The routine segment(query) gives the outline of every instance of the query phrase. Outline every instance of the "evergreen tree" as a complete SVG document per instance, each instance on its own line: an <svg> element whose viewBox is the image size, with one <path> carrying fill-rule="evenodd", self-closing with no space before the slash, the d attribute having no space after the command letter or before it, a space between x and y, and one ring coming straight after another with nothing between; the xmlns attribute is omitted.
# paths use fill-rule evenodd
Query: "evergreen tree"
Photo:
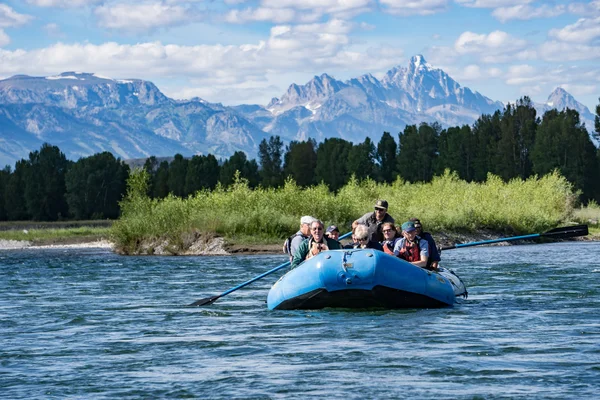
<svg viewBox="0 0 600 400"><path fill-rule="evenodd" d="M208 154L207 156L199 155L193 156L189 162L186 178L186 182L185 184L187 193L192 194L200 190L207 189L213 189L217 184L219 176L219 167L218 162L212 154Z"/></svg>
<svg viewBox="0 0 600 400"><path fill-rule="evenodd" d="M457 172L462 179L469 181L474 179L473 163L475 142L473 134L469 125L464 125L461 127L451 127L441 132L439 139L439 155L437 164L435 170L438 175L442 174L446 168Z"/></svg>
<svg viewBox="0 0 600 400"><path fill-rule="evenodd" d="M340 138L329 138L319 145L317 151L317 163L315 173L315 178L317 182L323 182L329 186L330 190L335 191L342 187L349 179L349 175L347 169L348 157L353 144Z"/></svg>
<svg viewBox="0 0 600 400"><path fill-rule="evenodd" d="M250 187L256 187L258 184L260 179L257 162L253 160L248 161L245 153L241 151L236 151L229 159L225 161L221 167L219 180L223 186L230 186L233 182L236 171L239 171L241 177L247 179Z"/></svg>
<svg viewBox="0 0 600 400"><path fill-rule="evenodd" d="M544 175L556 169L572 183L576 189L582 191L582 198L583 202L593 199L600 200L600 166L596 155L596 149L590 139L586 128L581 125L579 115L576 110L567 109L560 112L553 110L546 112L538 129L532 153L533 169L534 173Z"/></svg>
<svg viewBox="0 0 600 400"><path fill-rule="evenodd" d="M406 127L402 135L399 135L399 152L397 160L398 170L402 178L410 182L428 182L433 178L437 161L439 135L441 131L441 126L436 123L430 124L422 123L418 128L414 125Z"/></svg>
<svg viewBox="0 0 600 400"><path fill-rule="evenodd" d="M65 176L66 190L66 198L71 215L76 219L100 219L109 218L114 219L119 216L119 203L126 191L126 184L129 173L129 166L117 159L109 152L102 152L79 160L73 164Z"/></svg>
<svg viewBox="0 0 600 400"><path fill-rule="evenodd" d="M168 182L169 178L169 165L168 161L162 161L159 165L154 175L154 179L152 181L152 197L156 199L161 199L166 197L169 193L169 186Z"/></svg>
<svg viewBox="0 0 600 400"><path fill-rule="evenodd" d="M8 217L5 205L6 189L7 184L11 174L11 170L9 166L7 166L2 170L0 170L0 221L6 221Z"/></svg>
<svg viewBox="0 0 600 400"><path fill-rule="evenodd" d="M24 194L24 186L25 176L29 166L28 161L21 159L15 163L15 169L9 177L6 183L4 199L4 203L6 211L7 219L12 221L23 220L29 220L31 217L27 210Z"/></svg>
<svg viewBox="0 0 600 400"><path fill-rule="evenodd" d="M594 116L595 130L594 135L597 141L598 140L600 143L600 103L596 106L595 112L596 110L595 118ZM599 102L600 102L600 98L599 97Z"/></svg>
<svg viewBox="0 0 600 400"><path fill-rule="evenodd" d="M287 147L284 159L284 176L286 177L291 176L299 186L306 187L315 183L315 172L317 161L317 156L316 151L317 145L315 139L308 139L310 140L300 142L292 141Z"/></svg>
<svg viewBox="0 0 600 400"><path fill-rule="evenodd" d="M362 180L368 177L375 179L375 161L376 153L375 146L369 137L367 137L364 142L351 147L348 158L347 169L349 175L353 174L358 180Z"/></svg>
<svg viewBox="0 0 600 400"><path fill-rule="evenodd" d="M396 169L397 157L397 145L392 135L388 132L384 132L377 146L376 159L378 163L378 180L381 182L391 183L395 180L398 174Z"/></svg>
<svg viewBox="0 0 600 400"><path fill-rule="evenodd" d="M153 196L153 190L155 183L159 164L157 159L155 156L151 156L144 161L143 169L147 172L149 179L147 187L148 191L147 195L151 197Z"/></svg>
<svg viewBox="0 0 600 400"><path fill-rule="evenodd" d="M497 111L492 115L482 115L475 123L472 130L474 143L473 144L474 151L473 158L473 181L482 182L486 180L489 172L496 172L493 162L497 149L500 136L500 126L501 112Z"/></svg>
<svg viewBox="0 0 600 400"><path fill-rule="evenodd" d="M55 221L68 215L68 206L65 197L66 188L65 183L65 175L71 163L60 150L58 147L45 143L39 151L34 151L29 154L28 168L26 170L24 177L24 198L28 213L34 220L49 221Z"/></svg>
<svg viewBox="0 0 600 400"><path fill-rule="evenodd" d="M261 168L260 172L261 182L264 187L277 187L283 184L282 156L283 148L283 143L278 135L270 137L268 142L264 138L259 145L259 153Z"/></svg>
<svg viewBox="0 0 600 400"><path fill-rule="evenodd" d="M176 196L181 197L185 197L189 194L186 190L185 184L188 166L188 160L184 158L181 154L176 154L171 162L169 166L168 177L168 182L169 192Z"/></svg>
<svg viewBox="0 0 600 400"><path fill-rule="evenodd" d="M506 181L516 177L520 177L524 180L531 175L531 167L530 154L534 142L536 130L538 123L536 116L536 111L528 97L524 97L518 101L516 105L509 104L505 107L500 126L501 130L497 154L495 158L495 172Z"/></svg>

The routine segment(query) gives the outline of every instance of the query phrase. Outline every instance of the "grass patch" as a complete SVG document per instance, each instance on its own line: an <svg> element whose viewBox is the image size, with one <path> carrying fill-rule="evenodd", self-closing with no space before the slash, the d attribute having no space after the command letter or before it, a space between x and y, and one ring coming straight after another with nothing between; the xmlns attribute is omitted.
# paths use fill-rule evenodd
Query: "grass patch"
<svg viewBox="0 0 600 400"><path fill-rule="evenodd" d="M9 240L28 241L36 243L39 242L58 242L71 239L86 238L90 238L91 240L110 237L111 229L110 227L96 227L82 226L84 227L65 228L24 229L0 231L0 239L5 240Z"/></svg>
<svg viewBox="0 0 600 400"><path fill-rule="evenodd" d="M310 215L322 219L325 224L337 224L342 233L349 231L352 221L372 210L375 200L381 198L388 200L390 207L389 212L399 224L411 217L419 217L427 230L434 232L444 231L467 232L484 229L510 234L520 234L540 232L553 228L572 217L575 198L571 184L557 173L525 180L516 179L507 183L491 174L485 183L470 183L460 180L456 174L448 172L429 183L413 184L399 180L391 184L379 184L371 180L360 182L353 179L336 194L329 191L325 184L301 189L291 179L280 189L249 188L246 181L238 177L233 185L227 188L219 186L211 192L203 191L184 199L170 196L162 200L151 200L146 195L148 177L146 171L138 170L129 177L127 196L121 204L122 217L111 228L111 239L126 253L134 252L143 240L167 239L171 244L183 246L185 236L192 232L212 232L239 242L277 243L297 230L301 215Z"/></svg>

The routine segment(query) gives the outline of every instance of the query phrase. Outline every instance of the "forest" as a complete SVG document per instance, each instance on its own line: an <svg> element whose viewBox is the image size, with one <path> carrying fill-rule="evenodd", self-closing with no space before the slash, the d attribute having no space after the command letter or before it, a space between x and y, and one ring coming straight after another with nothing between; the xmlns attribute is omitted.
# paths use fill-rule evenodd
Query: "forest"
<svg viewBox="0 0 600 400"><path fill-rule="evenodd" d="M170 195L184 198L200 191L210 191L232 185L236 176L246 179L250 188L281 188L289 178L302 189L323 183L335 194L354 177L359 182L368 178L378 183L390 184L399 179L408 183L426 183L450 169L464 182L484 183L491 173L506 182L550 174L556 171L570 182L581 204L600 203L600 151L594 145L576 110L567 109L563 111L551 110L539 117L529 98L525 97L490 115L481 115L474 124L443 128L438 123L409 125L395 137L389 132L384 132L377 144L368 137L361 143L354 144L340 138L329 138L318 144L315 140L293 141L286 145L278 135L259 144L258 160L248 159L245 153L237 152L227 159L218 160L214 155L195 155L188 159L177 153L170 162L151 157L146 160L143 168L149 175L147 194L151 199L162 199ZM68 160L58 147L45 143L41 149L31 152L28 158L18 161L13 170L9 165L0 171L0 221L34 220L41 221L96 219L117 219L120 214L120 203L126 193L130 167L107 151L82 158L75 162ZM597 137L600 133L600 103L596 108L594 132Z"/></svg>

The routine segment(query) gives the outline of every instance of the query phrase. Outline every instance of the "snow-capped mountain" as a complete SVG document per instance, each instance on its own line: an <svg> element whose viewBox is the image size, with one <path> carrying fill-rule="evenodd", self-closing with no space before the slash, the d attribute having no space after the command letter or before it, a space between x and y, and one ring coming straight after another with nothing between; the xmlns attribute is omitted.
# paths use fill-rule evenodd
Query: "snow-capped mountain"
<svg viewBox="0 0 600 400"><path fill-rule="evenodd" d="M460 85L442 70L431 66L421 55L411 57L407 66L398 66L391 69L380 79L368 74L342 82L326 74L316 76L304 85L292 84L280 98L275 98L267 105L243 105L228 107L196 98L189 100L176 100L168 98L151 82L135 79L116 80L88 73L66 72L56 76L34 77L19 75L0 81L0 165L11 165L46 142L59 147L71 160L108 150L122 159L169 156L179 153L185 156L210 153L225 158L240 149L254 159L261 139L278 134L285 140L304 140L310 137L320 141L331 136L361 143L367 136L377 142L385 130L394 133L402 131L406 125L437 121L444 126L471 124L480 116L504 108L502 104ZM593 127L593 116L587 108L559 87L550 96L546 104L535 104L540 116L548 109L570 107L579 111L588 128Z"/></svg>
<svg viewBox="0 0 600 400"><path fill-rule="evenodd" d="M588 132L594 131L594 115L586 106L579 102L570 94L564 89L558 86L549 96L546 103L535 103L533 104L538 116L542 117L545 112L552 109L563 110L567 108L575 110L579 113L581 122L585 124ZM596 136L590 134L590 137L596 146L596 147L600 147L600 142Z"/></svg>

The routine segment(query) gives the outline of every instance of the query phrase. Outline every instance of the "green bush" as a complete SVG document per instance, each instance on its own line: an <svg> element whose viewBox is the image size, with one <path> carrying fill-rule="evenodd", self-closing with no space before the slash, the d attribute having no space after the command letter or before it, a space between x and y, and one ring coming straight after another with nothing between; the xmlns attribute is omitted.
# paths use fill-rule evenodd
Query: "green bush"
<svg viewBox="0 0 600 400"><path fill-rule="evenodd" d="M554 227L571 216L575 197L570 183L556 172L540 178L534 177L524 180L515 179L505 184L498 176L490 175L485 183L470 183L460 180L456 174L448 171L429 182L413 184L398 180L391 185L377 183L369 179L359 182L354 178L335 195L323 184L303 189L290 180L280 189L249 188L247 181L236 175L235 182L229 187L218 186L212 191L201 191L186 199L169 196L162 200L151 200L146 196L147 178L143 171L135 171L130 178L128 193L122 204L122 216L112 227L112 237L118 247L132 252L145 239L167 239L172 244L182 244L182 237L192 232L212 232L230 239L241 238L270 242L276 242L297 231L301 215L310 215L322 219L326 225L337 224L342 233L349 231L352 221L372 210L376 199L387 199L390 205L389 212L399 224L411 217L419 217L430 231L471 231L479 229L489 229L502 232L529 233L541 231Z"/></svg>

